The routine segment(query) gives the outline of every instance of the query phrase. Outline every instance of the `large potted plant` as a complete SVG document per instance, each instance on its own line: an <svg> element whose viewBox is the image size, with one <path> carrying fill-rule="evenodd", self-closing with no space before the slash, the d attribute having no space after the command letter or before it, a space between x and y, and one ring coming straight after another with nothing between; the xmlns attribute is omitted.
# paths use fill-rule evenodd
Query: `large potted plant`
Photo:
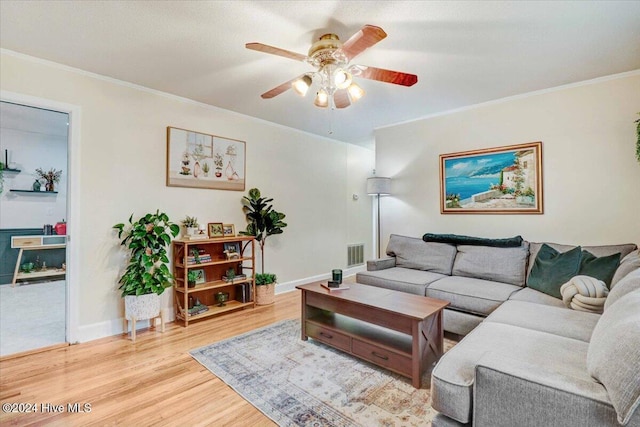
<svg viewBox="0 0 640 427"><path fill-rule="evenodd" d="M264 250L266 241L269 236L283 233L282 229L288 225L282 221L286 215L275 210L271 204L273 198L263 198L258 188L253 188L249 190L248 197L244 196L242 202L248 224L246 231L240 231L240 235L254 236L259 244L261 255L261 273L255 275L256 293L256 303L259 305L270 304L274 302L274 298L276 275L264 272ZM260 289L261 285L266 288Z"/></svg>
<svg viewBox="0 0 640 427"><path fill-rule="evenodd" d="M127 248L130 252L129 261L125 271L119 280L121 293L125 300L125 318L134 322L134 329L136 320L152 319L159 316L160 310L160 295L173 284L174 279L168 268L169 259L167 253L167 248L173 238L179 234L179 226L171 222L165 213L160 213L158 209L155 213L149 213L133 222L133 213L129 219L127 225L120 223L112 227L118 231L118 237L121 241L121 245Z"/></svg>

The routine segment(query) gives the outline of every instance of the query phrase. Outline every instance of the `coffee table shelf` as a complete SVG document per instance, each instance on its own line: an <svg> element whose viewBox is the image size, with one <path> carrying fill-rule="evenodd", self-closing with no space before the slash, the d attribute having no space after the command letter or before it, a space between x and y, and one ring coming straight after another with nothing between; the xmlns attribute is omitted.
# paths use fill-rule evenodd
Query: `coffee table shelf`
<svg viewBox="0 0 640 427"><path fill-rule="evenodd" d="M443 353L442 311L450 302L356 283L350 285L350 289L338 292L330 292L318 283L297 286L302 292L301 339L306 340L310 337L345 352L410 378L414 387L420 388L422 375L429 363L438 359Z"/></svg>
<svg viewBox="0 0 640 427"><path fill-rule="evenodd" d="M375 325L335 313L321 312L306 321L310 323L339 332L369 343L380 346L388 350L400 353L410 357L412 353L412 343L411 336L393 331L389 329Z"/></svg>

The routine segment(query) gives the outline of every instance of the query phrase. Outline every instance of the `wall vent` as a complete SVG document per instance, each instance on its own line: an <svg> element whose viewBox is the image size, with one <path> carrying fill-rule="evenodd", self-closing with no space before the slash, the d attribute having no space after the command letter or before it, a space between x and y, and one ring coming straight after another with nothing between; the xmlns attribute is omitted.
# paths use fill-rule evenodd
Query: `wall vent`
<svg viewBox="0 0 640 427"><path fill-rule="evenodd" d="M348 259L347 262L347 267L351 267L364 264L364 244L360 243L361 244L354 244L348 245L347 250Z"/></svg>

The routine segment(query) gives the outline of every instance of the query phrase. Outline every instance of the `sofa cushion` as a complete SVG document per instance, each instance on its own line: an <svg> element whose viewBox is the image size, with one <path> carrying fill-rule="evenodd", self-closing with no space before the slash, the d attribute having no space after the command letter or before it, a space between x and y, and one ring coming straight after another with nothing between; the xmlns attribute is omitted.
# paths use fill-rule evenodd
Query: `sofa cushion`
<svg viewBox="0 0 640 427"><path fill-rule="evenodd" d="M566 252L561 252L544 243L538 252L528 279L527 285L532 288L557 298L561 298L560 287L576 275L580 266L581 255L582 249L578 247L571 249Z"/></svg>
<svg viewBox="0 0 640 427"><path fill-rule="evenodd" d="M640 269L638 269L633 271L617 283L615 287L611 290L604 305L604 310L606 310L619 299L627 294L636 290L640 289Z"/></svg>
<svg viewBox="0 0 640 427"><path fill-rule="evenodd" d="M387 255L396 257L396 266L406 268L410 268L428 271L432 271L436 273L451 275L452 267L456 253L456 246L440 243L429 243L425 242L420 239L392 234L387 247Z"/></svg>
<svg viewBox="0 0 640 427"><path fill-rule="evenodd" d="M541 292L528 287L525 287L510 296L509 300L529 302L539 304L549 305L551 306L565 308L564 304L561 300Z"/></svg>
<svg viewBox="0 0 640 427"><path fill-rule="evenodd" d="M637 249L637 245L633 244L621 244L617 245L587 246L582 246L582 249L588 251L597 257L612 255L616 253L620 253L622 259L631 252ZM577 246L553 243L531 242L530 245L530 250L528 266L528 275L529 275L537 255L537 254L544 243L560 252L565 252L576 247Z"/></svg>
<svg viewBox="0 0 640 427"><path fill-rule="evenodd" d="M606 310L601 317L593 332L587 355L587 368L591 376L603 384L607 391L618 416L618 421L625 426L640 403L640 290L636 290L619 299Z"/></svg>
<svg viewBox="0 0 640 427"><path fill-rule="evenodd" d="M524 286L525 282L526 263L528 254L528 243L525 242L522 246L514 248L500 248L481 246L459 245L457 248L458 252L455 258L452 271L452 275L483 279L520 286Z"/></svg>
<svg viewBox="0 0 640 427"><path fill-rule="evenodd" d="M590 313L528 302L508 300L486 318L484 322L495 322L553 334L582 341L589 342L594 328L600 318L598 314Z"/></svg>
<svg viewBox="0 0 640 427"><path fill-rule="evenodd" d="M601 257L597 257L588 251L587 250L583 250L581 255L580 266L578 273L580 275L589 276L601 280L609 287L610 287L612 279L620 263L620 253Z"/></svg>
<svg viewBox="0 0 640 427"><path fill-rule="evenodd" d="M377 271L369 271L357 273L356 280L359 283L369 285L425 296L426 294L425 290L430 283L447 276L437 273L399 267L386 269Z"/></svg>
<svg viewBox="0 0 640 427"><path fill-rule="evenodd" d="M460 422L465 423L470 421L472 410L472 397L475 367L485 353L496 352L507 358L518 359L544 369L562 372L566 376L592 381L586 369L586 359L588 344L582 341L495 322L483 322L470 334L465 337L442 357L433 370L431 387L433 408Z"/></svg>
<svg viewBox="0 0 640 427"><path fill-rule="evenodd" d="M451 302L449 308L486 316L507 300L512 293L520 289L518 286L502 283L467 277L449 276L445 277L430 284L426 291L426 296L433 298L441 299Z"/></svg>
<svg viewBox="0 0 640 427"><path fill-rule="evenodd" d="M627 255L621 260L620 265L616 271L612 280L610 288L611 289L623 278L629 274L630 272L640 268L640 250L635 250Z"/></svg>
<svg viewBox="0 0 640 427"><path fill-rule="evenodd" d="M435 242L452 244L457 245L471 245L478 246L501 247L518 247L522 246L523 240L521 236L517 236L510 238L495 239L475 237L451 234L439 234L425 233L422 239L426 242Z"/></svg>

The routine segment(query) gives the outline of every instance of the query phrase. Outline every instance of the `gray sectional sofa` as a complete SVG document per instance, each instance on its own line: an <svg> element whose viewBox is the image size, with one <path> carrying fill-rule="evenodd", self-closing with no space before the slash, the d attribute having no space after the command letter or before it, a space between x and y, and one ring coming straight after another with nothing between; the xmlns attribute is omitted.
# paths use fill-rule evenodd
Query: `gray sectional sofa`
<svg viewBox="0 0 640 427"><path fill-rule="evenodd" d="M439 413L432 426L640 426L640 410L636 410L640 400L640 253L634 244L582 247L598 258L620 253L621 262L612 279L602 315L567 308L562 300L528 287L532 267L542 244L523 241L519 246L506 248L425 242L421 239L392 235L387 250L388 258L368 262L368 272L359 273L356 280L361 283L429 296L450 301L452 306L445 310L444 327L446 331L466 336L440 359L432 374L432 405ZM547 244L563 254L574 246Z"/></svg>

